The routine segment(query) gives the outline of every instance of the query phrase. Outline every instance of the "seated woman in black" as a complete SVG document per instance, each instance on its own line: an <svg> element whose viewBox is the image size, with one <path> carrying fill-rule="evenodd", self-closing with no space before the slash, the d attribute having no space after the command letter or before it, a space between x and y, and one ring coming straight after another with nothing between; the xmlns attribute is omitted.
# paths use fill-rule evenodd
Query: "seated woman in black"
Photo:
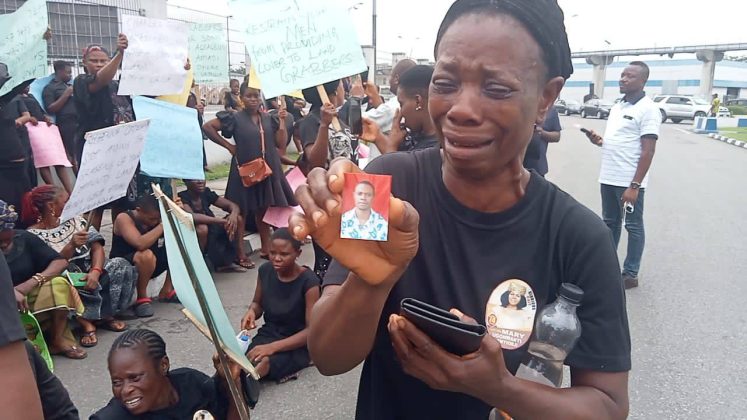
<svg viewBox="0 0 747 420"><path fill-rule="evenodd" d="M179 368L171 371L164 340L156 333L147 329L128 330L114 341L108 357L108 365L112 386L113 397L107 405L92 415L90 420L167 419L192 419L195 412L206 410L217 420L232 420L240 418L222 371L214 358L217 374L211 378L199 371L189 368ZM231 365L231 377L240 389L244 388L240 370L237 365Z"/></svg>
<svg viewBox="0 0 747 420"><path fill-rule="evenodd" d="M217 271L234 270L240 272L255 268L254 264L245 253L244 248L245 224L238 205L228 199L221 197L206 186L204 180L184 180L188 190L179 193L183 208L188 212L192 213L201 250L206 254L212 265ZM216 217L210 208L214 205L229 213L225 218ZM235 267L234 262L240 266Z"/></svg>
<svg viewBox="0 0 747 420"><path fill-rule="evenodd" d="M295 379L297 372L310 365L310 360L307 345L307 328L312 308L320 296L320 280L312 270L298 265L296 261L301 252L301 242L294 240L286 227L273 232L270 250L270 261L260 266L258 279L253 300L242 320L241 327L247 330L256 328L255 321L264 314L265 323L259 330L249 346L247 354L250 361L255 364L260 377L283 382L289 379Z"/></svg>
<svg viewBox="0 0 747 420"><path fill-rule="evenodd" d="M143 195L138 200L135 210L127 211L118 215L113 226L112 239L112 247L110 253L110 258L122 257L135 266L138 272L137 287L137 299L135 305L135 314L140 317L149 317L154 314L151 304L151 300L147 294L147 287L150 280L157 277L168 269L168 264L159 207L155 197L151 195ZM159 294L159 301L177 301L176 295L172 285L170 275L167 274L165 282Z"/></svg>

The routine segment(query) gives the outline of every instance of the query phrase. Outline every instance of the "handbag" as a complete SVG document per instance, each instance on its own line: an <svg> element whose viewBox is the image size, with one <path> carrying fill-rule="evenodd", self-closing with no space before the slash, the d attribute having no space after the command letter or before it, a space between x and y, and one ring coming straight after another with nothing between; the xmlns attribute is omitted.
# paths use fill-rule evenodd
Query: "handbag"
<svg viewBox="0 0 747 420"><path fill-rule="evenodd" d="M472 353L478 350L486 333L486 328L482 325L463 322L454 314L442 309L412 298L406 298L401 301L401 314L448 352L460 356Z"/></svg>
<svg viewBox="0 0 747 420"><path fill-rule="evenodd" d="M265 141L264 132L261 115L259 115L259 125L260 137L262 156L243 164L239 164L237 159L235 158L243 186L249 188L263 181L274 173L265 160Z"/></svg>

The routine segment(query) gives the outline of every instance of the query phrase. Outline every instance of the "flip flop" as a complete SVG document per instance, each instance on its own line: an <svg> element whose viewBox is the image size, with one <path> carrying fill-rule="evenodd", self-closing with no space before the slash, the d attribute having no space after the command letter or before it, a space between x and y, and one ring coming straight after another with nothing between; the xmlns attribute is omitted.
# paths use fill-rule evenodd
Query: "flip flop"
<svg viewBox="0 0 747 420"><path fill-rule="evenodd" d="M235 261L235 265L236 264L245 269L255 269L256 265L248 258L244 259Z"/></svg>
<svg viewBox="0 0 747 420"><path fill-rule="evenodd" d="M114 332L122 332L128 329L127 324L121 321L113 319L102 321L96 323L98 328L103 329Z"/></svg>
<svg viewBox="0 0 747 420"><path fill-rule="evenodd" d="M247 267L243 265L240 263L232 263L232 264L224 267L220 267L215 271L222 273L229 272L238 273L242 273L247 271Z"/></svg>
<svg viewBox="0 0 747 420"><path fill-rule="evenodd" d="M138 299L134 307L134 311L136 316L141 318L148 317L152 317L154 314L154 310L152 306L150 298L146 298L142 299Z"/></svg>
<svg viewBox="0 0 747 420"><path fill-rule="evenodd" d="M86 358L87 354L84 350L80 349L76 346L71 347L63 350L53 351L49 350L51 355L56 355L63 356L70 359L77 360L81 360Z"/></svg>
<svg viewBox="0 0 747 420"><path fill-rule="evenodd" d="M80 338L80 342L81 346L88 348L96 346L98 343L97 335L95 330L93 331L83 332L83 333ZM84 339L88 339L88 343L84 342Z"/></svg>

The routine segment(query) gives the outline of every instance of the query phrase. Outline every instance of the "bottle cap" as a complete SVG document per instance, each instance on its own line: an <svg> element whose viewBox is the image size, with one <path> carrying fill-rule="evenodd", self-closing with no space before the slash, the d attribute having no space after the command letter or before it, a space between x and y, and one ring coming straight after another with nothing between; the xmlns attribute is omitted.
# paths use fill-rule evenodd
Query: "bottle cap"
<svg viewBox="0 0 747 420"><path fill-rule="evenodd" d="M579 287L570 283L562 283L558 294L571 302L576 304L580 304L582 300L584 293Z"/></svg>

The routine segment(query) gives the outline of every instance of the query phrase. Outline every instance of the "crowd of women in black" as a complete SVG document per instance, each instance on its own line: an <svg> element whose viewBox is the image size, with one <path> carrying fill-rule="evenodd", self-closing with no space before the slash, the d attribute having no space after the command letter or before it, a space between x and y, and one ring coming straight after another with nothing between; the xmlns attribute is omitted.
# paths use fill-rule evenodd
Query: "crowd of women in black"
<svg viewBox="0 0 747 420"><path fill-rule="evenodd" d="M265 318L247 353L263 377L283 382L312 361L324 375L344 373L364 361L356 417L362 419L429 418L486 418L494 406L515 418L626 418L630 343L619 265L609 231L599 218L563 191L521 165L527 144L573 71L562 11L555 0L456 0L447 13L436 36L436 69L405 62L390 82L400 107L390 109L373 84L335 80L323 85L330 101L322 101L315 87L302 91L311 108L296 121L294 101L265 105L260 92L244 83L232 83L224 111L202 126L208 138L231 152L232 160L225 197L220 197L199 181L186 180L187 190L180 194L182 207L195 214L200 243L217 269L243 270L254 267L240 247L244 224L253 218L262 241L260 257L270 260L259 267L257 286L240 328L252 330ZM135 316L153 315L145 287L152 276L169 268L163 258L162 229L155 201L141 185L152 180L138 173L130 196L111 204L114 226L110 259L104 258L99 219L59 221L57 216L68 195L58 187L38 187L29 193L27 156L13 120L3 119L5 146L14 145L2 167L3 179L21 179L25 187L5 187L0 193L0 246L7 261L19 308L47 318L51 351L75 358L85 357L68 330L68 314L75 314L82 327L81 345L95 345L95 327L122 331L121 313L126 310L128 293L136 293ZM571 387L560 390L513 377L528 348L506 349L488 334L477 352L463 357L451 355L399 313L399 302L409 296L449 309L462 320L484 317L487 298L505 282L525 282L540 307L553 300L561 282L573 282L586 292L578 312L583 334L565 361L571 368ZM224 381L234 379L245 392L250 388L238 375L209 377L190 369L171 369L162 337L150 330L130 330L117 337L108 359L114 399L92 418L117 419L145 415L182 418L198 409L208 409L221 418L236 418ZM389 235L387 243L339 239L342 174L357 171L362 141L374 143L384 154L365 167L367 172L392 175ZM128 98L117 96L115 76L128 40L121 34L114 59L100 46L89 47L83 57L87 72L75 80L72 94L78 116L75 158L80 159L81 133L132 119ZM341 120L342 130L331 129L334 118L344 114L347 95L366 96L369 106L361 135L353 135ZM268 207L300 204L306 214L294 213L287 228L273 230L261 221ZM238 168L262 156L273 173L261 182L245 182ZM294 194L283 175L283 163L297 165L309 178ZM306 238L314 241L315 268L302 267L296 262ZM85 285L78 289L60 275L65 269L82 272ZM167 279L158 297L166 301L179 301ZM291 161L285 152L288 143L299 141L301 157ZM22 206L21 222L28 230L14 230L19 216L6 202ZM216 217L210 206L221 207L228 216ZM391 127L376 122L387 112ZM220 242L219 256L210 250Z"/></svg>

